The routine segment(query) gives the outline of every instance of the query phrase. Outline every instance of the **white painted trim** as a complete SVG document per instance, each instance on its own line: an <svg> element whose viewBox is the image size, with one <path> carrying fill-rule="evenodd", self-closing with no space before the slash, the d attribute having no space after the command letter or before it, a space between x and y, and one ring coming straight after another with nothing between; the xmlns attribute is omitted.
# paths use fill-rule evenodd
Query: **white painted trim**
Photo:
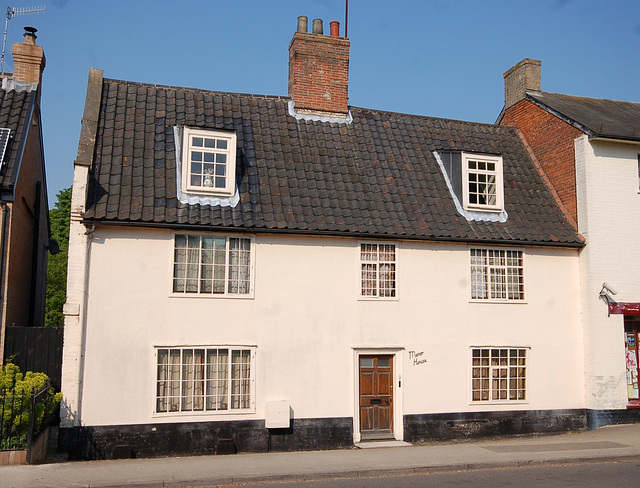
<svg viewBox="0 0 640 488"><path fill-rule="evenodd" d="M174 141L176 164L176 192L177 198L181 203L194 205L227 206L235 207L240 202L239 190L235 181L233 183L234 192L229 196L220 196L190 193L183 189L182 165L183 153L183 135L185 131L185 126L174 126ZM235 180L235 164L234 162L233 179Z"/></svg>
<svg viewBox="0 0 640 488"><path fill-rule="evenodd" d="M482 407L488 405L501 405L505 406L512 405L526 405L530 403L530 389L531 355L532 347L530 346L481 345L470 345L468 353L468 384L467 388L470 407ZM473 349L527 349L525 367L526 371L525 382L525 400L499 400L477 401L473 401L473 377L472 373L473 363Z"/></svg>
<svg viewBox="0 0 640 488"><path fill-rule="evenodd" d="M216 417L223 416L227 419L243 418L248 415L255 415L257 403L256 394L257 390L256 386L257 368L257 345L227 344L214 344L202 345L184 344L178 345L154 344L152 358L150 365L151 378L154 378L150 385L149 394L151 413L151 418L155 420L160 419L165 419L169 422L185 422L191 420L201 421L203 417ZM241 350L250 350L251 363L250 374L250 407L245 409L239 409L215 410L167 412L156 412L157 400L158 368L158 349L221 349L223 348ZM229 368L229 374L231 374L231 368ZM231 391L231 385L228 390Z"/></svg>
<svg viewBox="0 0 640 488"><path fill-rule="evenodd" d="M332 123L345 124L350 124L354 121L351 113L349 110L344 117L314 115L308 114L298 113L295 108L295 104L293 100L288 101L288 109L289 115L299 120L315 121Z"/></svg>
<svg viewBox="0 0 640 488"><path fill-rule="evenodd" d="M400 282L398 278L400 265L399 262L400 252L400 242L396 241L364 240L359 240L357 243L357 288L356 295L359 301L375 301L394 302L399 300L399 284ZM361 248L362 244L391 245L395 246L395 296L391 297L371 296L366 296L362 294L362 271ZM379 286L377 291L379 293Z"/></svg>
<svg viewBox="0 0 640 488"><path fill-rule="evenodd" d="M170 252L168 259L169 266L168 275L170 279L168 281L168 294L169 298L182 299L194 298L195 299L233 299L250 300L255 298L255 262L256 244L254 235L243 233L232 233L188 231L173 230L171 239ZM176 235L190 235L222 237L226 238L226 245L227 259L229 256L229 238L235 238L246 239L250 240L250 280L249 293L245 294L232 294L227 292L228 278L226 274L228 271L229 262L226 263L225 278L225 293L221 294L209 293L182 293L173 291L175 248L175 243Z"/></svg>

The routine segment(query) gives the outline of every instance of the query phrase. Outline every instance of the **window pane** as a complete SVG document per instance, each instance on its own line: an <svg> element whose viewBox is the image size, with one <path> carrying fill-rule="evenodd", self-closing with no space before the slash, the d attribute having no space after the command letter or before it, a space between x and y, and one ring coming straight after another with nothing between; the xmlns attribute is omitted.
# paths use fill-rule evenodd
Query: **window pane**
<svg viewBox="0 0 640 488"><path fill-rule="evenodd" d="M360 366L362 367L369 368L373 367L373 358L363 357L360 360Z"/></svg>

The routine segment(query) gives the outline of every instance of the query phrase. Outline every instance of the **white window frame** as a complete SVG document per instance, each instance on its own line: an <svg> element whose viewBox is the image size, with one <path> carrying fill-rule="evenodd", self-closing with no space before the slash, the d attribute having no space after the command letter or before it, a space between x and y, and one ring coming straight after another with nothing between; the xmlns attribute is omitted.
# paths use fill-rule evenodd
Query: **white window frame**
<svg viewBox="0 0 640 488"><path fill-rule="evenodd" d="M154 416L214 415L227 415L255 413L256 397L255 376L256 346L226 345L209 345L207 346L156 346L154 355L155 371ZM226 361L222 362L219 358L223 357L226 350ZM178 351L179 361L174 360ZM199 354L201 362L197 363ZM191 352L191 357L186 353Z"/></svg>
<svg viewBox="0 0 640 488"><path fill-rule="evenodd" d="M358 243L359 281L359 298L365 300L398 300L398 253L399 247L397 243L391 242L362 241ZM376 259L363 260L364 246L375 246ZM393 248L394 260L380 259L380 247L389 248ZM385 272L392 273L392 278L388 279L381 267L386 265L390 265L390 269ZM374 287L365 287L365 282L370 282L374 282ZM365 267L369 268L368 272L376 275L374 276L365 276L366 271ZM384 283L392 283L390 287L383 286ZM365 290L371 290L371 293L366 293Z"/></svg>
<svg viewBox="0 0 640 488"><path fill-rule="evenodd" d="M254 237L241 234L226 235L188 232L175 232L173 236L171 287L171 295L176 297L253 298L254 294L254 277L255 243ZM216 246L220 244L224 239L224 263L213 263L216 259ZM188 247L177 247L179 238L184 238ZM248 263L240 257L242 252L248 252L249 256ZM198 247L190 246L191 238L199 240ZM196 289L192 287L188 292L189 280L195 280ZM234 249L236 239L238 243L249 249ZM204 239L213 243L213 248L203 246ZM243 269L248 275L248 285L246 279L241 279ZM197 254L197 260L189 263L189 259L195 259L195 254L192 258L190 251ZM223 276L218 275L217 280L215 273L220 271L223 266ZM214 289L222 281L224 289ZM178 280L182 281L184 286L180 286ZM181 265L184 271L178 270ZM185 251L179 254L179 249ZM205 252L211 256L205 257ZM233 273L235 265L235 279ZM223 249L218 247L218 252ZM232 261L239 263L234 265Z"/></svg>
<svg viewBox="0 0 640 488"><path fill-rule="evenodd" d="M528 403L527 380L527 361L531 350L527 347L507 347L483 346L479 347L473 346L470 350L471 391L470 404L501 404Z"/></svg>
<svg viewBox="0 0 640 488"><path fill-rule="evenodd" d="M190 193L231 197L235 192L236 158L237 137L235 133L226 131L196 129L185 127L183 135L182 174L182 187L185 192ZM204 140L216 141L215 146L219 145L218 141L223 142L226 148L215 148L205 147ZM202 161L192 161L191 155L197 153L202 155ZM202 175L201 184L194 184L191 177L198 178L198 175ZM216 175L215 173L220 167L225 169L225 175ZM192 168L200 163L200 172L193 172ZM219 187L215 184L224 178L224 185ZM198 146L194 145L202 139L204 144ZM210 157L214 160L205 163L204 159ZM219 162L219 158L226 159L225 163ZM205 169L206 164L209 168ZM211 186L205 183L209 182Z"/></svg>
<svg viewBox="0 0 640 488"><path fill-rule="evenodd" d="M470 263L470 300L481 302L495 302L524 303L526 298L525 291L525 253L523 249L470 247L469 251ZM478 296L483 289L485 296ZM519 264L513 264L514 258ZM496 260L502 261L496 263Z"/></svg>
<svg viewBox="0 0 640 488"><path fill-rule="evenodd" d="M500 211L504 210L503 160L501 156L483 155L463 152L461 156L462 164L462 176L463 206L467 210ZM489 195L495 198L495 202L470 202L474 195ZM486 192L487 186L495 187L495 192ZM475 184L475 192L470 191L471 186ZM475 168L469 168L472 163L477 163ZM494 170L490 170L487 166L493 166Z"/></svg>

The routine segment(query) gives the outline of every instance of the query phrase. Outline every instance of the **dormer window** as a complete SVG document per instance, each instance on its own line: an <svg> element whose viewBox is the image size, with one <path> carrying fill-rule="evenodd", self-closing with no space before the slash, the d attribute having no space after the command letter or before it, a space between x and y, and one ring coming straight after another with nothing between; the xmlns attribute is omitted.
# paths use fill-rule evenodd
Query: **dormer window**
<svg viewBox="0 0 640 488"><path fill-rule="evenodd" d="M503 195L502 158L498 156L479 155L468 153L462 153L462 184L464 208L471 210L500 211L504 209Z"/></svg>
<svg viewBox="0 0 640 488"><path fill-rule="evenodd" d="M184 190L189 193L195 193L219 196L228 196L233 195L235 188L236 150L236 136L233 132L216 131L185 128L184 132L182 181Z"/></svg>

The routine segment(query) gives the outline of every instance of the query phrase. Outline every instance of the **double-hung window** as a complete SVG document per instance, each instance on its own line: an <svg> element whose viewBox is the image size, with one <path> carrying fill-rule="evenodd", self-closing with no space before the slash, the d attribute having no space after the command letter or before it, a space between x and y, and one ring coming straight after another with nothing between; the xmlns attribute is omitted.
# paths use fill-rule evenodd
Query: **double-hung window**
<svg viewBox="0 0 640 488"><path fill-rule="evenodd" d="M249 296L252 292L252 239L244 237L233 237L209 235L185 234L176 234L175 239L173 277L173 292L183 294L199 294L241 296Z"/></svg>
<svg viewBox="0 0 640 488"><path fill-rule="evenodd" d="M396 298L396 248L395 244L362 243L360 247L361 277L361 296L371 298Z"/></svg>
<svg viewBox="0 0 640 488"><path fill-rule="evenodd" d="M214 412L244 412L253 411L255 407L254 390L254 348L248 347L213 346L214 347L160 348L156 350L157 360L156 413Z"/></svg>
<svg viewBox="0 0 640 488"><path fill-rule="evenodd" d="M499 156L480 155L468 153L462 153L463 196L465 209L476 210L499 211L503 210L504 206L503 201L504 200L502 164L502 158Z"/></svg>
<svg viewBox="0 0 640 488"><path fill-rule="evenodd" d="M475 300L518 301L524 300L524 274L523 251L503 249L480 249L470 249L471 267L471 298Z"/></svg>
<svg viewBox="0 0 640 488"><path fill-rule="evenodd" d="M526 348L472 348L472 402L495 402L526 401Z"/></svg>
<svg viewBox="0 0 640 488"><path fill-rule="evenodd" d="M182 187L186 192L228 196L232 195L235 191L236 148L237 140L235 133L230 132L184 128L183 151Z"/></svg>

